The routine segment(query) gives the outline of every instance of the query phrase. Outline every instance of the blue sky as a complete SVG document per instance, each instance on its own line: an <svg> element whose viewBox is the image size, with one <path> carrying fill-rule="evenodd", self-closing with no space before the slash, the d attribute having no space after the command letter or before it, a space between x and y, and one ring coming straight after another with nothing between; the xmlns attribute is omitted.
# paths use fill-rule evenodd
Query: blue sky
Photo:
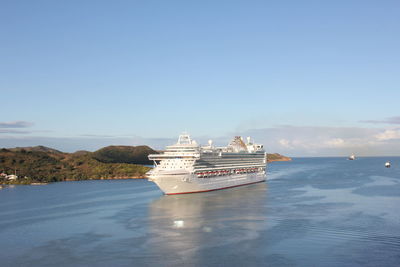
<svg viewBox="0 0 400 267"><path fill-rule="evenodd" d="M295 156L308 155L342 155L354 152L364 155L400 155L400 87L400 1L348 1L333 1L0 1L0 89L2 100L0 115L0 147L8 147L43 144L67 151L82 149L94 150L106 145L117 144L134 145L144 143L156 147L161 147L185 129L202 142L210 138L226 143L232 134L253 135L273 151Z"/></svg>

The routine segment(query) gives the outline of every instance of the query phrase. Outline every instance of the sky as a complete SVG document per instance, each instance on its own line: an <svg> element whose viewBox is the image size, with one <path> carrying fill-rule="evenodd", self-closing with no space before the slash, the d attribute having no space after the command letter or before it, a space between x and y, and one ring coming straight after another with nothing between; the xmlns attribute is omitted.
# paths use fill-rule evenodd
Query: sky
<svg viewBox="0 0 400 267"><path fill-rule="evenodd" d="M181 132L187 131L203 145L211 138L218 145L226 145L234 135L252 136L257 143L263 143L269 152L277 152L292 156L343 156L352 153L363 156L400 155L400 1L381 0L291 1L234 1L134 1L91 1L87 0L55 1L0 1L0 147L44 145L68 152L79 150L95 150L108 145L149 145L158 149L174 142Z"/></svg>

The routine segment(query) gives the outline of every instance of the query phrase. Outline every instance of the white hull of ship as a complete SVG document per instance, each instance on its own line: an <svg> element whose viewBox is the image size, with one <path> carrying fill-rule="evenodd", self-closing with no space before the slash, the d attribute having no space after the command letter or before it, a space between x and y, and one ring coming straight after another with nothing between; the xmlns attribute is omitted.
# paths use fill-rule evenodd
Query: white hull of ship
<svg viewBox="0 0 400 267"><path fill-rule="evenodd" d="M171 175L159 175L155 178L151 178L148 180L155 182L162 191L167 195L197 193L218 190L241 186L262 182L266 181L266 177L265 173L255 173L239 174L223 176L219 176L207 178L198 178L196 175L187 173L189 174Z"/></svg>

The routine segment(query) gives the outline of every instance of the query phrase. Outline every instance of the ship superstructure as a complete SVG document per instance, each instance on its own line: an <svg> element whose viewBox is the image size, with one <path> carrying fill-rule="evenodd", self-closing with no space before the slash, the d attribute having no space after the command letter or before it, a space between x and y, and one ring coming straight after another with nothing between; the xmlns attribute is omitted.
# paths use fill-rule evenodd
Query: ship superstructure
<svg viewBox="0 0 400 267"><path fill-rule="evenodd" d="M249 137L246 144L241 137L237 136L231 141L227 147L215 147L210 140L207 146L201 146L191 139L188 134L182 134L175 145L167 146L165 151L160 154L153 154L149 155L149 159L154 161L155 167L147 173L148 179L156 183L165 194L178 194L202 192L228 188L265 181L266 179L266 153L263 148L263 145L252 143Z"/></svg>

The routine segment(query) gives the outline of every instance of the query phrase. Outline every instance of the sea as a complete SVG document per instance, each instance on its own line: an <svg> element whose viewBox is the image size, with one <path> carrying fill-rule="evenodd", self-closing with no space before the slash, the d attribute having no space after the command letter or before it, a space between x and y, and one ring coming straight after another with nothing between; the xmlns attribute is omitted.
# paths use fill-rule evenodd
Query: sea
<svg viewBox="0 0 400 267"><path fill-rule="evenodd" d="M206 193L169 196L164 196L156 185L146 180L106 180L52 183L47 185L6 187L0 190L0 266L178 266L396 266L400 266L400 157L364 157L351 161L344 158L295 158L290 162L275 162L268 165L268 182ZM391 169L383 166L388 159L392 164Z"/></svg>

